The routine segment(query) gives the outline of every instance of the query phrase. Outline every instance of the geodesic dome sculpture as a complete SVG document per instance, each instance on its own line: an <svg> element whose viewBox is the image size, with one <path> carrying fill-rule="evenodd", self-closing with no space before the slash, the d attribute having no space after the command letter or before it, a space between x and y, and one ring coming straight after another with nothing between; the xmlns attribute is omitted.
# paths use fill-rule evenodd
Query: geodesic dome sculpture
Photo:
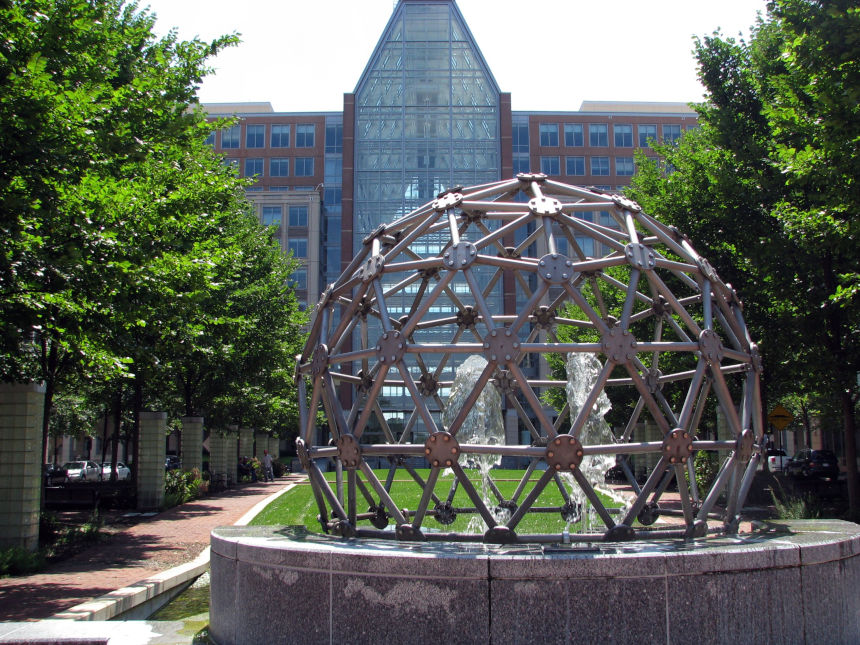
<svg viewBox="0 0 860 645"><path fill-rule="evenodd" d="M301 420L297 451L311 481L323 530L341 535L496 542L541 542L615 540L737 531L738 514L758 463L761 436L758 351L746 330L738 297L680 232L659 222L625 197L552 181L540 174L521 174L511 180L442 192L437 199L373 231L341 277L322 294L298 368ZM710 487L700 491L693 470L694 455L704 449L719 458L718 474ZM619 500L604 484L604 470L612 465L629 480L633 496ZM673 525L661 524L661 497L675 486L681 499ZM706 417L710 428L717 409L725 423L700 438ZM319 411L327 419L322 433L315 428ZM604 416L612 405L614 421L610 428ZM491 468L500 463L521 469ZM330 465L336 477L323 476Z"/></svg>

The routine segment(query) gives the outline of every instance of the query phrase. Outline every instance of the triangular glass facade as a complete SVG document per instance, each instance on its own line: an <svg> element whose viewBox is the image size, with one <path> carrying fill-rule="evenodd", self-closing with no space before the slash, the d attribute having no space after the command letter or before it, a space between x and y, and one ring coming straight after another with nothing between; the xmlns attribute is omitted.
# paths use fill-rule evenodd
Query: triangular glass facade
<svg viewBox="0 0 860 645"><path fill-rule="evenodd" d="M454 2L401 0L372 56L356 90L355 143L354 244L357 248L364 236L382 223L393 220L434 198L440 192L454 185L474 185L496 180L500 178L499 90Z"/></svg>

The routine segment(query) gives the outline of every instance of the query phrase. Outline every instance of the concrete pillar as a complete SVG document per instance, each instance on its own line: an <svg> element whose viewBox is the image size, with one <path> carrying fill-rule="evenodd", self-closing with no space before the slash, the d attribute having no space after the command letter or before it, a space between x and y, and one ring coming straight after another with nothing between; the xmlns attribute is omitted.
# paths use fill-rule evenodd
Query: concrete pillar
<svg viewBox="0 0 860 645"><path fill-rule="evenodd" d="M224 477L225 473L223 464L224 460L223 457L225 445L222 432L214 429L210 431L209 444L209 449L210 453L209 468L210 476L212 480Z"/></svg>
<svg viewBox="0 0 860 645"><path fill-rule="evenodd" d="M254 456L254 438L255 433L253 428L244 427L239 429L239 457L246 457L250 458Z"/></svg>
<svg viewBox="0 0 860 645"><path fill-rule="evenodd" d="M263 456L263 451L268 449L268 434L261 431L255 431L253 436L255 443L255 449L253 454L249 454L248 456L254 456L261 460Z"/></svg>
<svg viewBox="0 0 860 645"><path fill-rule="evenodd" d="M183 468L189 470L196 468L202 471L203 417L183 417L181 420L182 425L181 446L181 456Z"/></svg>
<svg viewBox="0 0 860 645"><path fill-rule="evenodd" d="M146 511L157 510L162 506L164 499L165 459L167 420L167 412L140 412L140 431L137 472L137 509Z"/></svg>
<svg viewBox="0 0 860 645"><path fill-rule="evenodd" d="M5 383L0 386L0 469L0 549L15 546L31 550L37 550L39 533L39 513L41 478L41 429L45 387L34 383L12 384Z"/></svg>

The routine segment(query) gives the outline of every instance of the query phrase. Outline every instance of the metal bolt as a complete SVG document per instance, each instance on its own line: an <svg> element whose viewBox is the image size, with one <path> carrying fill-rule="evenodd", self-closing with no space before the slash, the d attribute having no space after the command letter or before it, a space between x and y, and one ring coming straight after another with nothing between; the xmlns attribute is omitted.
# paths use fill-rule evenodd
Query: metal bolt
<svg viewBox="0 0 860 645"><path fill-rule="evenodd" d="M508 361L512 360L511 359L511 355L510 354L506 354L505 356L505 360Z"/></svg>
<svg viewBox="0 0 860 645"><path fill-rule="evenodd" d="M451 448L450 453L456 455L457 453L457 449L455 448Z"/></svg>
<svg viewBox="0 0 860 645"><path fill-rule="evenodd" d="M432 451L428 448L425 448L425 455L429 455L431 452Z"/></svg>
<svg viewBox="0 0 860 645"><path fill-rule="evenodd" d="M561 470L561 465L559 464L555 464L555 469L558 470L556 471Z"/></svg>
<svg viewBox="0 0 860 645"><path fill-rule="evenodd" d="M385 333L382 335L383 340L387 340L389 336L387 332Z"/></svg>
<svg viewBox="0 0 860 645"><path fill-rule="evenodd" d="M576 464L574 463L570 463L569 465L569 469L571 470L575 470L576 468Z"/></svg>
<svg viewBox="0 0 860 645"><path fill-rule="evenodd" d="M434 467L438 467L440 463L439 460L433 460L433 465Z"/></svg>
<svg viewBox="0 0 860 645"><path fill-rule="evenodd" d="M578 457L582 457L584 453L583 452L582 450L577 450L576 454Z"/></svg>
<svg viewBox="0 0 860 645"><path fill-rule="evenodd" d="M546 265L546 262L543 260L542 259L539 263L539 266L543 266L542 267Z"/></svg>
<svg viewBox="0 0 860 645"><path fill-rule="evenodd" d="M492 361L496 361L497 359L497 355L494 354L490 356Z"/></svg>
<svg viewBox="0 0 860 645"><path fill-rule="evenodd" d="M554 452L552 451L548 451L548 457L552 458L553 456L554 458Z"/></svg>
<svg viewBox="0 0 860 645"><path fill-rule="evenodd" d="M575 443L575 440L572 436L568 441L569 444L572 445Z"/></svg>
<svg viewBox="0 0 860 645"><path fill-rule="evenodd" d="M515 342L514 341L513 346L515 349L519 348L520 344L519 342Z"/></svg>
<svg viewBox="0 0 860 645"><path fill-rule="evenodd" d="M396 356L394 355L391 356L391 361L394 362L396 361Z"/></svg>
<svg viewBox="0 0 860 645"><path fill-rule="evenodd" d="M546 273L545 275L547 279L551 279L551 277L552 277L550 273Z"/></svg>
<svg viewBox="0 0 860 645"><path fill-rule="evenodd" d="M452 460L448 459L450 460L446 460L445 465L449 467L452 465Z"/></svg>
<svg viewBox="0 0 860 645"><path fill-rule="evenodd" d="M444 437L444 441L449 442L450 440L450 436L446 435Z"/></svg>
<svg viewBox="0 0 860 645"><path fill-rule="evenodd" d="M508 338L509 337L512 335L512 331L509 329L508 328L505 332L505 334Z"/></svg>
<svg viewBox="0 0 860 645"><path fill-rule="evenodd" d="M566 273L563 273L562 276L565 280L566 279L570 276Z"/></svg>

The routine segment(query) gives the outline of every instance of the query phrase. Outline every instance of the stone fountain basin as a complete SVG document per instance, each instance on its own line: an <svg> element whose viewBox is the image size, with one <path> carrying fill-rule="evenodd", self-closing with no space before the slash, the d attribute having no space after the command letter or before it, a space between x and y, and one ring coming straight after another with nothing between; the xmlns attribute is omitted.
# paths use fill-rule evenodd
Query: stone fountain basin
<svg viewBox="0 0 860 645"><path fill-rule="evenodd" d="M478 543L406 542L340 538L309 533L302 527L222 527L212 531L210 633L215 643L529 643L689 643L857 643L860 629L860 525L830 520L794 520L766 523L752 534L698 539L583 545L489 545Z"/></svg>

